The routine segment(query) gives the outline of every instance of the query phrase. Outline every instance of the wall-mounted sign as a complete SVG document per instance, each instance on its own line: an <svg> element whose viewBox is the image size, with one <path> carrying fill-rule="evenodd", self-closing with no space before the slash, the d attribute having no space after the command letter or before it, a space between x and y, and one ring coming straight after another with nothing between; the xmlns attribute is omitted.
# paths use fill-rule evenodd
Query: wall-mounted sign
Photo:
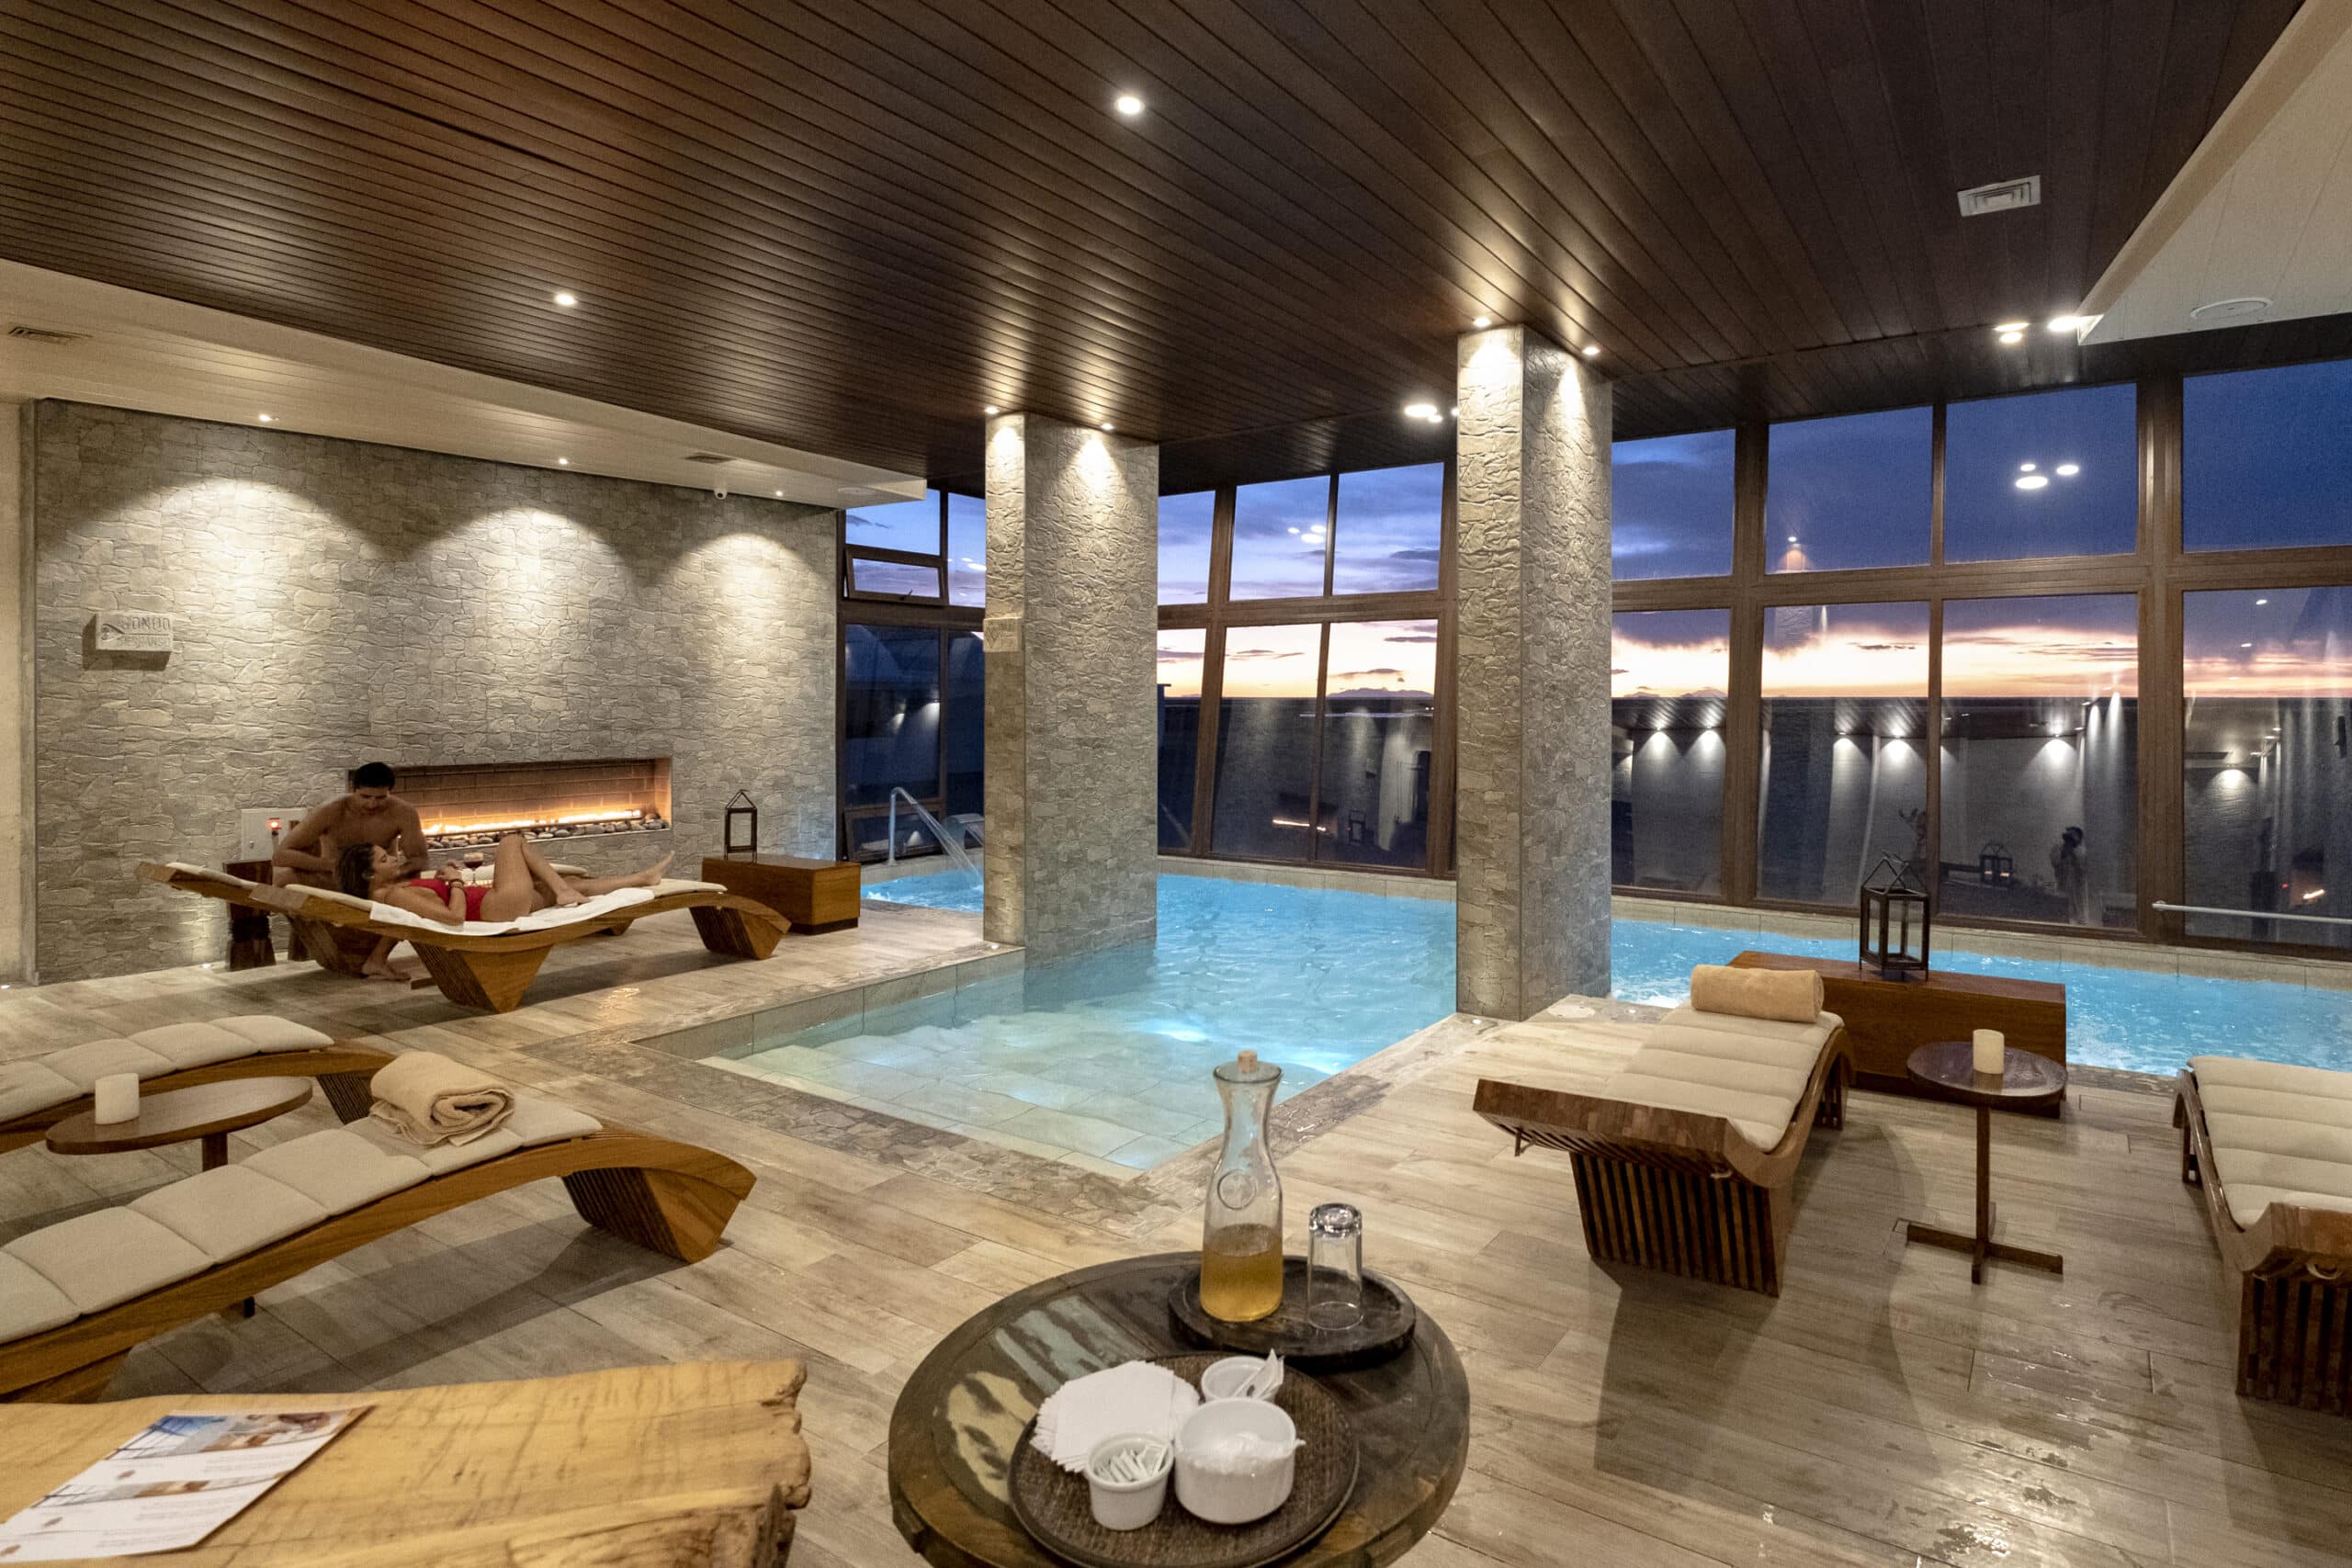
<svg viewBox="0 0 2352 1568"><path fill-rule="evenodd" d="M99 651L167 653L173 650L173 618L169 614L115 611L99 612L96 617L96 647Z"/></svg>

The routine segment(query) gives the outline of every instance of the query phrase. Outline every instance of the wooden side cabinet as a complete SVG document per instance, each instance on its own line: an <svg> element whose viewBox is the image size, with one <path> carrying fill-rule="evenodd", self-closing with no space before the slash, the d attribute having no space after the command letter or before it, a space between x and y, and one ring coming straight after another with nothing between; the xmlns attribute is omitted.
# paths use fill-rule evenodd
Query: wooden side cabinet
<svg viewBox="0 0 2352 1568"><path fill-rule="evenodd" d="M775 909L790 920L793 934L811 934L854 928L859 921L861 874L857 863L761 853L746 855L706 857L702 863L701 878Z"/></svg>

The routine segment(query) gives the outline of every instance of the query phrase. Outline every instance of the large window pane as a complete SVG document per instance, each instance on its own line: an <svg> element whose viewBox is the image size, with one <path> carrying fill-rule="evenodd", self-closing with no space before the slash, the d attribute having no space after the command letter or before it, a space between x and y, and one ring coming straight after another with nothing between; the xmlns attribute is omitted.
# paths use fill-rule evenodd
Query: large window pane
<svg viewBox="0 0 2352 1568"><path fill-rule="evenodd" d="M903 787L920 800L936 800L939 792L940 636L933 628L851 625L844 630L845 691L842 741L845 807L886 804L893 787Z"/></svg>
<svg viewBox="0 0 2352 1568"><path fill-rule="evenodd" d="M941 548L939 492L927 490L922 500L890 502L848 509L846 515L845 537L847 545L867 547L936 555Z"/></svg>
<svg viewBox="0 0 2352 1568"><path fill-rule="evenodd" d="M1622 613L1613 616L1612 695L1612 881L1620 885L1712 894L1720 891L1722 806L1725 753L1722 732L1728 672L1729 610Z"/></svg>
<svg viewBox="0 0 2352 1568"><path fill-rule="evenodd" d="M1229 627L1223 666L1215 796L1215 848L1220 853L1254 858L1306 860L1309 852L1309 818L1321 626Z"/></svg>
<svg viewBox="0 0 2352 1568"><path fill-rule="evenodd" d="M1158 844L1162 852L1186 853L1193 849L1195 785L1201 712L1202 681L1206 631L1170 629L1158 633L1159 800Z"/></svg>
<svg viewBox="0 0 2352 1568"><path fill-rule="evenodd" d="M947 634L944 723L944 818L950 829L966 829L965 841L977 845L984 811L985 702L984 646L979 633L965 631Z"/></svg>
<svg viewBox="0 0 2352 1568"><path fill-rule="evenodd" d="M1772 571L1855 569L1917 564L1929 559L1933 427L1931 409L1914 409L1782 423L1770 426L1768 466L1766 559Z"/></svg>
<svg viewBox="0 0 2352 1568"><path fill-rule="evenodd" d="M1320 595L1324 590L1330 484L1327 475L1310 478L1239 486L1236 491L1231 597L1235 600Z"/></svg>
<svg viewBox="0 0 2352 1568"><path fill-rule="evenodd" d="M1924 603L1771 607L1766 613L1762 665L1763 706L1758 886L1763 897L1852 907L1861 879L1888 853L1924 879L1927 874L1926 776L1922 751L1928 659L1928 612Z"/></svg>
<svg viewBox="0 0 2352 1568"><path fill-rule="evenodd" d="M985 603L985 558L986 550L985 503L980 498L950 492L947 501L947 542L946 559L950 604L978 606Z"/></svg>
<svg viewBox="0 0 2352 1568"><path fill-rule="evenodd" d="M2184 846L2188 903L2216 908L2344 919L2352 913L2352 587L2185 594L2184 641L2186 709ZM2307 945L2352 946L2352 926L2233 916L2191 916L2186 929L2195 934Z"/></svg>
<svg viewBox="0 0 2352 1568"><path fill-rule="evenodd" d="M1419 869L1426 864L1435 723L1437 624L1436 620L1336 624L1330 627L1318 811L1320 855L1341 863Z"/></svg>
<svg viewBox="0 0 2352 1568"><path fill-rule="evenodd" d="M2131 593L1946 601L1943 626L1942 779L1939 913L2089 926L2136 925L2136 743L2137 602Z"/></svg>
<svg viewBox="0 0 2352 1568"><path fill-rule="evenodd" d="M2352 544L2352 359L2324 363L2192 377L2184 383L2183 523L2185 547L2190 551Z"/></svg>
<svg viewBox="0 0 2352 1568"><path fill-rule="evenodd" d="M1427 591L1439 587L1445 465L1433 464L1342 473L1338 481L1333 592L1340 593Z"/></svg>
<svg viewBox="0 0 2352 1568"><path fill-rule="evenodd" d="M2131 385L2060 390L1951 404L1948 408L1945 453L1945 559L1957 561L2132 552L2136 532L2136 391Z"/></svg>
<svg viewBox="0 0 2352 1568"><path fill-rule="evenodd" d="M1164 604L1205 603L1208 593L1216 491L1204 491L1160 497L1158 506L1158 603Z"/></svg>
<svg viewBox="0 0 2352 1568"><path fill-rule="evenodd" d="M1611 452L1611 550L1613 576L1621 580L1721 575L1731 571L1734 499L1735 432L1727 430L1614 443Z"/></svg>

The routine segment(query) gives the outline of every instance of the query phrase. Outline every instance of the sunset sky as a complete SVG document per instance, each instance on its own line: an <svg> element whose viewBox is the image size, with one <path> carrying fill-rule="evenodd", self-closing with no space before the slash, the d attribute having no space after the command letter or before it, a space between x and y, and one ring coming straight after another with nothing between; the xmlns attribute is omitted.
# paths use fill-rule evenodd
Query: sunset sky
<svg viewBox="0 0 2352 1568"><path fill-rule="evenodd" d="M1329 691L1333 695L1367 693L1428 694L1434 691L1438 631L1435 621L1341 623L1331 627ZM1315 625L1228 628L1224 688L1225 697L1311 697L1316 691L1321 627ZM1158 677L1172 698L1200 695L1204 632L1164 629L1159 635Z"/></svg>

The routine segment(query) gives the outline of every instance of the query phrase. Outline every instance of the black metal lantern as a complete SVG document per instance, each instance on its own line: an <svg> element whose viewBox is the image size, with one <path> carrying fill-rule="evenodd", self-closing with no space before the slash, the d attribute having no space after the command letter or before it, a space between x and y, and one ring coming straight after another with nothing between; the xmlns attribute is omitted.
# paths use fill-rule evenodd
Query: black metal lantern
<svg viewBox="0 0 2352 1568"><path fill-rule="evenodd" d="M1989 841L1980 850L1978 870L1980 885L2006 888L2014 886L2014 859L2000 841Z"/></svg>
<svg viewBox="0 0 2352 1568"><path fill-rule="evenodd" d="M1882 978L1897 981L1926 976L1928 968L1930 913L1927 890L1906 867L1887 854L1863 881L1860 890L1860 964L1865 968L1875 968Z"/></svg>
<svg viewBox="0 0 2352 1568"><path fill-rule="evenodd" d="M747 792L739 790L724 810L724 852L728 855L757 852L759 843L756 806ZM742 825L743 838L738 840L738 823Z"/></svg>

